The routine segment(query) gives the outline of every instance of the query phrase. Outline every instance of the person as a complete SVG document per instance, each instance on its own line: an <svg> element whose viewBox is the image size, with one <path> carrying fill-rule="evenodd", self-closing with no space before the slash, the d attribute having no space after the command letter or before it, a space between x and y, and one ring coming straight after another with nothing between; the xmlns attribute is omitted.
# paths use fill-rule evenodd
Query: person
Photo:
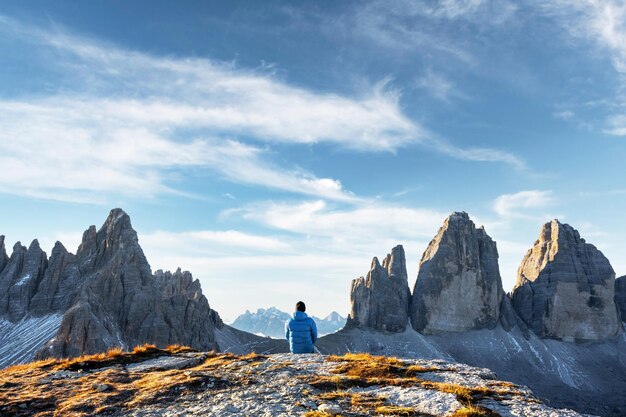
<svg viewBox="0 0 626 417"><path fill-rule="evenodd" d="M286 321L285 326L285 331L286 339L289 341L291 353L314 353L314 345L317 340L317 326L313 319L309 317L305 312L306 308L304 302L300 301L296 305L296 310L293 314L293 317Z"/></svg>

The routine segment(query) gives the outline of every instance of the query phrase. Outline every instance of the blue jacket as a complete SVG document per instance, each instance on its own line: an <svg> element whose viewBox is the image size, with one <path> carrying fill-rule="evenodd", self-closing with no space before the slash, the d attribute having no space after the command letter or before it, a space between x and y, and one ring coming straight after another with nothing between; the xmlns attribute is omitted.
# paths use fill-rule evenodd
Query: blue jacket
<svg viewBox="0 0 626 417"><path fill-rule="evenodd" d="M314 345L317 340L317 328L314 320L309 317L304 312L296 311L293 315L285 324L285 331L286 339L289 341L291 353L314 353Z"/></svg>

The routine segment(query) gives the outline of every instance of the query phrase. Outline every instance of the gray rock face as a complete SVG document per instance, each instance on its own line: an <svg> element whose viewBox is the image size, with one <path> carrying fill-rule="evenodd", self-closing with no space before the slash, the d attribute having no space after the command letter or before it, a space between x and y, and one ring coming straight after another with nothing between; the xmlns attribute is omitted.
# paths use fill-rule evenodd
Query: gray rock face
<svg viewBox="0 0 626 417"><path fill-rule="evenodd" d="M34 240L31 244L28 249L20 244L19 242L14 245L13 252L7 264L0 275L0 316L7 317L10 321L15 321L22 318L29 310L31 300L37 290L39 283L42 279L48 262L46 253L42 251L37 240Z"/></svg>
<svg viewBox="0 0 626 417"><path fill-rule="evenodd" d="M39 284L36 294L33 296L30 307L30 314L34 316L42 316L51 313L60 313L66 311L71 305L76 296L81 283L79 272L75 262L75 256L67 251L65 247L59 242L56 242L51 254L46 271L43 278Z"/></svg>
<svg viewBox="0 0 626 417"><path fill-rule="evenodd" d="M606 257L592 245L581 239L579 233L569 225L553 220L542 227L539 238L525 256L518 270L517 281L512 293L513 306L529 328L541 337L561 339L566 341L583 340L604 340L616 336L621 328L614 299L615 273Z"/></svg>
<svg viewBox="0 0 626 417"><path fill-rule="evenodd" d="M75 282L74 276L78 274L80 282L80 292L74 297L71 307L65 312L59 332L39 353L39 357L63 357L103 351L116 346L127 348L149 342L161 346L179 343L206 350L217 349L214 336L214 327L208 302L201 292L199 281L193 279L190 273L178 270L174 273L158 271L154 276L138 242L137 235L131 225L129 216L120 209L112 210L101 229L96 232L95 227L91 227L85 232L71 268L66 268L64 273L51 272L50 282L54 281L54 277L63 276L67 283ZM61 265L65 254L59 247L56 258Z"/></svg>
<svg viewBox="0 0 626 417"><path fill-rule="evenodd" d="M621 319L622 321L626 322L626 276L623 276L616 279L615 284L615 302L620 313Z"/></svg>
<svg viewBox="0 0 626 417"><path fill-rule="evenodd" d="M373 259L367 277L361 277L352 281L351 296L351 311L346 326L359 327L367 327L386 332L397 332L405 330L408 320L410 293L408 285L405 256L403 247L399 245L392 249L391 253L386 256L381 267L377 258Z"/></svg>
<svg viewBox="0 0 626 417"><path fill-rule="evenodd" d="M36 357L68 357L99 352L118 346L128 349L143 343L153 343L162 348L170 344L184 344L200 350L218 349L215 337L215 328L223 326L218 314L211 309L201 290L199 281L193 279L190 273L179 270L173 273L158 271L153 275L133 229L128 215L119 208L111 211L105 223L98 231L93 225L84 234L76 255L70 254L60 242L55 243L49 261L36 240L27 248L17 243L10 258L5 255L4 238L0 238L0 324L18 335L25 342L18 348L25 352L37 352ZM15 340L5 340L0 334L0 352L5 345L15 349ZM24 329L41 330L41 335L25 335ZM0 359L0 363L4 366L12 363ZM19 360L33 359L22 355Z"/></svg>
<svg viewBox="0 0 626 417"><path fill-rule="evenodd" d="M6 252L5 243L5 237L4 235L0 235L0 273L3 271L4 267L8 264L9 260L9 258Z"/></svg>
<svg viewBox="0 0 626 417"><path fill-rule="evenodd" d="M492 328L497 324L503 295L502 284L498 266L498 254L495 242L488 236L483 228L477 229L466 213L455 212L447 218L435 237L430 243L422 257L411 303L411 319L413 328L423 333L458 332L482 328Z"/></svg>

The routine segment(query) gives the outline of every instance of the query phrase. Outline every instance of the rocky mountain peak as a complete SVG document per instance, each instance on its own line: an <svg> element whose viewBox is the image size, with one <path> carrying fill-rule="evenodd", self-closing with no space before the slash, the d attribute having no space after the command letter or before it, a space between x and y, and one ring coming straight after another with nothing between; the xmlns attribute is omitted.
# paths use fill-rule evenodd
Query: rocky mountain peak
<svg viewBox="0 0 626 417"><path fill-rule="evenodd" d="M615 301L618 309L620 313L621 319L622 321L626 322L626 276L622 276L615 280Z"/></svg>
<svg viewBox="0 0 626 417"><path fill-rule="evenodd" d="M389 277L392 278L396 278L401 280L406 278L407 272L405 253L402 245L397 245L392 249L391 253L387 255L383 261L382 267L386 269Z"/></svg>
<svg viewBox="0 0 626 417"><path fill-rule="evenodd" d="M13 255L17 253L26 252L27 250L27 248L26 247L22 245L20 241L17 241L14 245L12 250L12 254L11 257L13 257Z"/></svg>
<svg viewBox="0 0 626 417"><path fill-rule="evenodd" d="M410 295L406 269L406 264L403 247L398 244L384 259L382 267L376 257L373 258L367 277L361 277L352 281L351 298L351 310L348 320L348 326L368 327L383 331L394 332L402 331L406 328Z"/></svg>
<svg viewBox="0 0 626 417"><path fill-rule="evenodd" d="M41 248L38 239L34 239L31 243L28 248L29 251L41 251Z"/></svg>
<svg viewBox="0 0 626 417"><path fill-rule="evenodd" d="M0 274L9 261L9 258L6 251L5 244L5 237L4 235L0 235Z"/></svg>
<svg viewBox="0 0 626 417"><path fill-rule="evenodd" d="M8 318L12 321L18 320L24 316L29 310L31 300L37 289L46 269L48 264L47 255L39 246L37 239L33 240L28 249L19 242L14 245L12 254L7 263L0 274L0 316L4 316Z"/></svg>
<svg viewBox="0 0 626 417"><path fill-rule="evenodd" d="M542 226L538 239L525 256L519 268L515 287L512 293L513 306L524 321L535 333L543 337L556 338L566 340L602 340L615 336L620 329L615 300L615 273L608 260L596 247L586 242L572 226L553 220Z"/></svg>
<svg viewBox="0 0 626 417"><path fill-rule="evenodd" d="M454 212L445 220L443 225L428 246L421 259L419 271L412 298L411 317L413 328L424 333L443 332L457 332L495 326L498 320L500 305L503 295L502 284L498 266L498 255L496 244L487 234L483 228L477 229L466 212Z"/></svg>
<svg viewBox="0 0 626 417"><path fill-rule="evenodd" d="M60 241L56 241L51 252L51 258L56 255L57 256L62 255L60 254L65 254L69 253L64 245Z"/></svg>

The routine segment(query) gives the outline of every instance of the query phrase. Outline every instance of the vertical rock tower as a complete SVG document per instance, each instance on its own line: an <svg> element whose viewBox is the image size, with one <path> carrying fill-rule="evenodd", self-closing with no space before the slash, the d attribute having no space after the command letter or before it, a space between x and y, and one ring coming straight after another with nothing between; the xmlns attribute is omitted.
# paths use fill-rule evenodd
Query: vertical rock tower
<svg viewBox="0 0 626 417"><path fill-rule="evenodd" d="M190 273L178 270L174 273L158 271L154 276L139 244L137 234L131 225L130 217L121 209L113 209L99 231L93 226L84 232L82 240L75 257L69 258L64 248L58 245L53 251L54 264L69 262L62 272L56 272L54 267L46 277L49 281L48 287L56 287L68 291L74 286L73 294L56 290L57 296L63 296L72 303L66 307L59 331L39 352L39 357L63 357L104 351L115 346L128 348L148 342L163 346L175 343L182 343L204 350L217 349L214 334L215 325L207 299L202 295L199 282L193 280ZM44 299L39 302L38 307L51 302ZM48 289L47 294L54 293Z"/></svg>
<svg viewBox="0 0 626 417"><path fill-rule="evenodd" d="M490 238L482 227L477 229L466 212L455 212L447 218L435 237L430 243L422 257L411 303L411 321L414 329L423 333L458 332L482 328L492 328L497 324L503 292L501 279L498 266L498 254L495 242Z"/></svg>
<svg viewBox="0 0 626 417"><path fill-rule="evenodd" d="M616 304L621 316L622 321L626 322L626 275L616 279L615 284L615 300Z"/></svg>
<svg viewBox="0 0 626 417"><path fill-rule="evenodd" d="M381 265L375 256L372 261L370 270L366 276L352 280L351 297L351 310L346 326L367 327L381 331L392 332L399 332L405 330L408 320L410 293L407 276L405 254L402 246L398 245L392 249L391 254L388 254Z"/></svg>
<svg viewBox="0 0 626 417"><path fill-rule="evenodd" d="M518 270L517 281L512 293L513 305L524 322L540 337L553 338L569 341L580 340L604 340L615 336L621 330L614 298L615 274L607 258L594 246L585 242L574 228L557 220L553 220L543 225L539 238L525 256Z"/></svg>

